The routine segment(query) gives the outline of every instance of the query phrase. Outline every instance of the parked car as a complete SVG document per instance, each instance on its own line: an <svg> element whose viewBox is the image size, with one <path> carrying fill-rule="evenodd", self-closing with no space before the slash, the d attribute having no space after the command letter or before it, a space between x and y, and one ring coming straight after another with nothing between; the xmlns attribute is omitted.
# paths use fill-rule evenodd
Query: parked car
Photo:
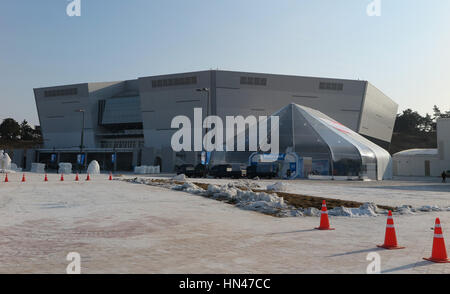
<svg viewBox="0 0 450 294"><path fill-rule="evenodd" d="M278 176L278 166L272 163L259 163L256 165L248 166L247 169L247 178L252 179L256 177L263 178L268 178L270 179Z"/></svg>
<svg viewBox="0 0 450 294"><path fill-rule="evenodd" d="M228 164L224 164L220 165L216 165L211 168L209 172L209 175L215 178L224 178L231 177L232 171L233 170L232 165Z"/></svg>
<svg viewBox="0 0 450 294"><path fill-rule="evenodd" d="M247 170L245 165L239 164L231 164L232 168L232 170L230 176L237 179L239 178L243 178L247 176Z"/></svg>
<svg viewBox="0 0 450 294"><path fill-rule="evenodd" d="M203 164L199 164L195 167L194 172L194 177L202 177L200 178L206 177L207 173L207 169L205 165Z"/></svg>
<svg viewBox="0 0 450 294"><path fill-rule="evenodd" d="M178 166L176 170L177 175L182 174L183 174L188 177L192 177L194 176L195 170L194 165L190 164L185 164Z"/></svg>

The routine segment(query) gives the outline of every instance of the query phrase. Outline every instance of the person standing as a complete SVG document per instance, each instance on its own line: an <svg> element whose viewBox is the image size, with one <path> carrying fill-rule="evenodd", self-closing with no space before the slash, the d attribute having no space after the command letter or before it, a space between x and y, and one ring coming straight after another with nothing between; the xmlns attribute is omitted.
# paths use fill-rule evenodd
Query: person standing
<svg viewBox="0 0 450 294"><path fill-rule="evenodd" d="M447 176L445 171L444 170L441 176L442 176L442 183L446 183L446 178Z"/></svg>

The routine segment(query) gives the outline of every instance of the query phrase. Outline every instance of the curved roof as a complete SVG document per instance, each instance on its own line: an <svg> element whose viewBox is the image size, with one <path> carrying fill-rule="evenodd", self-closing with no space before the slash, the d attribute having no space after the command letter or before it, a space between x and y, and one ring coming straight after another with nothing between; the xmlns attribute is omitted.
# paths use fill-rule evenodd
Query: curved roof
<svg viewBox="0 0 450 294"><path fill-rule="evenodd" d="M379 146L338 122L317 110L307 107L292 103L289 107L293 107L300 115L303 115L317 133L326 143L330 149L333 157L337 157L337 153L341 153L345 156L349 156L352 148L363 158L368 162L376 162L377 176L377 180L392 179L392 159L389 153ZM345 141L350 146L345 146Z"/></svg>
<svg viewBox="0 0 450 294"><path fill-rule="evenodd" d="M274 127L271 122L267 124L273 128L267 133L270 138L274 135L278 134L279 140L279 152L286 154L293 151L302 157L310 157L315 161L331 161L331 171L336 175L347 175L353 173L365 172L370 173L370 178L379 180L392 178L392 159L389 153L385 150L342 124L317 110L304 106L293 103L291 103L268 117L266 121L271 121L273 117L278 117L279 122L278 127ZM231 162L230 159L235 152L228 152L225 156L227 162ZM244 153L241 157L245 157Z"/></svg>
<svg viewBox="0 0 450 294"><path fill-rule="evenodd" d="M408 149L410 150L405 150L394 154L393 156L395 157L414 156L437 156L438 154L438 149Z"/></svg>

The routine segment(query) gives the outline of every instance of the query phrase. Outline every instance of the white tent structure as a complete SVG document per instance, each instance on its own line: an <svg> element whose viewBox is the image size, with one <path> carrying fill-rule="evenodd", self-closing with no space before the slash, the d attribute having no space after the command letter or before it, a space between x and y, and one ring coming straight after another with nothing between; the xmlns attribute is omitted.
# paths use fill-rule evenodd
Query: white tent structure
<svg viewBox="0 0 450 294"><path fill-rule="evenodd" d="M271 115L279 117L279 140L280 154L277 158L285 158L294 153L303 162L308 163L306 167L297 167L304 169L298 177L306 177L310 174L336 177L350 177L365 178L375 180L392 179L392 159L389 153L384 149L319 111L292 103ZM243 162L244 157L249 158L249 152L225 152L222 161L229 162ZM271 122L269 117L268 125L270 137Z"/></svg>
<svg viewBox="0 0 450 294"><path fill-rule="evenodd" d="M441 118L437 120L437 142L438 148L434 149L412 149L399 152L393 155L393 168L395 176L427 176L436 177L441 175L443 171L450 173L450 118Z"/></svg>
<svg viewBox="0 0 450 294"><path fill-rule="evenodd" d="M440 176L442 172L439 156L438 149L411 149L399 152L393 155L393 165L394 175L403 176Z"/></svg>

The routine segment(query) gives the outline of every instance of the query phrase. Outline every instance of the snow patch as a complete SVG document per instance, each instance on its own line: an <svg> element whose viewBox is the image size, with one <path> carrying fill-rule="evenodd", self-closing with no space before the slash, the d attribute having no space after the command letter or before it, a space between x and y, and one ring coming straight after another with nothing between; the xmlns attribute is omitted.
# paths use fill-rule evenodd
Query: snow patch
<svg viewBox="0 0 450 294"><path fill-rule="evenodd" d="M216 200L226 201L235 205L240 208L283 217L310 216L320 216L320 210L314 207L310 207L305 209L295 207L286 203L283 198L275 194L271 194L262 192L253 192L252 189L259 188L259 185L251 181L243 180L228 183L223 185L213 184L209 184L206 190L192 183L186 181L185 175L181 174L169 180L160 180L145 178L136 178L125 181L163 187L174 190L187 192L187 193L209 197ZM328 210L329 216L360 217L374 217L387 214L387 210L381 209L374 203L366 202L357 208L339 207ZM406 205L397 208L395 212L399 214L414 214L417 212L424 212L441 211L445 210L450 211L450 207L446 208L441 208L435 205L416 208ZM277 191L285 189L286 185L281 183L276 183L267 187L267 190ZM176 184L175 182L186 182L182 184Z"/></svg>
<svg viewBox="0 0 450 294"><path fill-rule="evenodd" d="M207 191L192 183L188 182L181 184L176 184L172 182L156 181L149 179L135 178L127 181L135 183L146 184L156 186L162 186L170 189L208 197L218 200L230 202L243 209L262 212L263 213L281 216L299 216L303 215L301 211L285 203L284 199L274 194L270 194L262 192L254 192L250 190L246 191L241 190L240 188L253 185L249 183L240 181L233 183L229 183L226 185L208 185ZM174 181L186 181L185 175L181 174L171 179Z"/></svg>
<svg viewBox="0 0 450 294"><path fill-rule="evenodd" d="M307 216L319 216L320 214L320 213L319 209L312 207L305 209L303 212L304 215Z"/></svg>
<svg viewBox="0 0 450 294"><path fill-rule="evenodd" d="M38 173L45 173L45 164L41 163L32 163L31 170L31 172Z"/></svg>
<svg viewBox="0 0 450 294"><path fill-rule="evenodd" d="M184 174L180 174L172 178L172 180L179 181L186 181L186 176Z"/></svg>
<svg viewBox="0 0 450 294"><path fill-rule="evenodd" d="M160 166L136 166L134 169L134 173L137 174L159 174L160 172Z"/></svg>
<svg viewBox="0 0 450 294"><path fill-rule="evenodd" d="M412 208L412 206L408 205L404 205L402 206L397 208L397 212L402 215L410 215L415 214L416 209Z"/></svg>
<svg viewBox="0 0 450 294"><path fill-rule="evenodd" d="M200 195L204 195L205 190L204 190L192 183L191 183L188 182L181 185L176 185L171 188L173 190L179 191L183 191L188 193Z"/></svg>
<svg viewBox="0 0 450 294"><path fill-rule="evenodd" d="M22 168L16 167L18 166L14 163L11 163L11 170L15 172L22 172Z"/></svg>
<svg viewBox="0 0 450 294"><path fill-rule="evenodd" d="M72 164L70 163L66 163L63 162L59 163L59 168L58 172L61 174L71 174L72 172Z"/></svg>
<svg viewBox="0 0 450 294"><path fill-rule="evenodd" d="M233 186L238 187L244 187L248 189L256 189L261 188L259 184L253 181L246 179L240 179L240 180L233 182Z"/></svg>
<svg viewBox="0 0 450 294"><path fill-rule="evenodd" d="M269 191L273 191L284 192L288 190L288 184L281 182L276 182L276 183L272 185L268 185L266 189Z"/></svg>
<svg viewBox="0 0 450 294"><path fill-rule="evenodd" d="M378 215L377 211L379 210L377 206L373 203L365 203L358 208L337 207L328 211L328 214L334 216L360 217L374 217Z"/></svg>
<svg viewBox="0 0 450 294"><path fill-rule="evenodd" d="M2 150L0 150L0 170L5 170L3 171L11 170L11 160L8 154Z"/></svg>
<svg viewBox="0 0 450 294"><path fill-rule="evenodd" d="M100 174L100 168L99 163L95 160L93 160L93 162L92 160L88 166L87 172L92 175L99 174Z"/></svg>
<svg viewBox="0 0 450 294"><path fill-rule="evenodd" d="M220 186L209 184L211 185L208 185L207 195L215 199L220 200L231 200L235 199L237 195L238 189L233 187L227 186Z"/></svg>
<svg viewBox="0 0 450 294"><path fill-rule="evenodd" d="M439 207L435 205L429 206L430 205L426 205L424 206L423 206L417 209L418 210L424 212L440 211L443 210Z"/></svg>
<svg viewBox="0 0 450 294"><path fill-rule="evenodd" d="M236 202L236 206L247 210L258 211L264 213L273 215L286 217L287 216L303 216L302 212L294 207L289 205L285 203L284 198L278 196L274 194L270 194L262 192L257 192L237 190L237 193L234 199Z"/></svg>

